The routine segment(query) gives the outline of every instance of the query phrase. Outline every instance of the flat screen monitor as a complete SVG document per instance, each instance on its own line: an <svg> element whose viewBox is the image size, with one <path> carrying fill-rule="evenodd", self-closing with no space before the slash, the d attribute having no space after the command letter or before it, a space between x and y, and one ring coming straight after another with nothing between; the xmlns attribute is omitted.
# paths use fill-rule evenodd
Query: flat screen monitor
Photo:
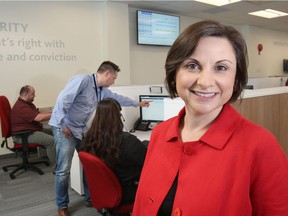
<svg viewBox="0 0 288 216"><path fill-rule="evenodd" d="M150 45L171 46L175 40L178 36L180 31L180 17L178 16L165 14L142 10L137 10L137 43L140 45Z"/></svg>
<svg viewBox="0 0 288 216"><path fill-rule="evenodd" d="M140 107L140 118L142 121L153 122L161 122L165 120L164 117L164 99L170 96L166 95L139 95L139 101L150 101L150 106L148 107Z"/></svg>

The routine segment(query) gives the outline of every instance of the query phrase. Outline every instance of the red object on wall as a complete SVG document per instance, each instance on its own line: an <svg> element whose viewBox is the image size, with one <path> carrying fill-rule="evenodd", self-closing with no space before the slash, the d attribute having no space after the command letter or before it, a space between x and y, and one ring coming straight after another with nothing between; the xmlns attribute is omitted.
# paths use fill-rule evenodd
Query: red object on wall
<svg viewBox="0 0 288 216"><path fill-rule="evenodd" d="M263 45L262 44L258 44L258 55L261 55L261 51L263 50Z"/></svg>

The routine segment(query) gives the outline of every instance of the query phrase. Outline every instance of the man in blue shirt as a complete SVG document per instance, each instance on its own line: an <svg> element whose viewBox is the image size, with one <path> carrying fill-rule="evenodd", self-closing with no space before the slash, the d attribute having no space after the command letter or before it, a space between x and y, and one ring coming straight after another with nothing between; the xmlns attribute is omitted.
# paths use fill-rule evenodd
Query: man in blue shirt
<svg viewBox="0 0 288 216"><path fill-rule="evenodd" d="M112 98L118 101L123 106L149 106L149 101L138 102L118 94L114 93L107 88L114 83L120 69L117 65L109 61L104 61L98 69L96 74L88 75L82 74L73 76L68 82L64 88L60 93L55 104L49 124L52 126L56 149L56 166L55 173L56 195L56 201L58 208L58 216L68 216L68 209L69 197L68 192L71 163L75 149L78 151L80 143L88 129L87 123L97 106L98 102L105 98ZM85 196L85 205L91 207L90 195L88 189L85 177L85 174L83 179Z"/></svg>

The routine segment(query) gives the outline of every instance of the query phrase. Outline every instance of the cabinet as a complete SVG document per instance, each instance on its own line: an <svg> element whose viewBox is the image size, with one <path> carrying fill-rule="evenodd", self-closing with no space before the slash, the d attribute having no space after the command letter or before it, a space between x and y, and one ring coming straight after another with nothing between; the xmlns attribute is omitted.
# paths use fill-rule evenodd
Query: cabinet
<svg viewBox="0 0 288 216"><path fill-rule="evenodd" d="M243 116L252 121L264 127L270 131L277 139L287 156L288 156L288 93L284 93L282 94L268 95L264 96L248 98L239 99L236 103L232 104Z"/></svg>

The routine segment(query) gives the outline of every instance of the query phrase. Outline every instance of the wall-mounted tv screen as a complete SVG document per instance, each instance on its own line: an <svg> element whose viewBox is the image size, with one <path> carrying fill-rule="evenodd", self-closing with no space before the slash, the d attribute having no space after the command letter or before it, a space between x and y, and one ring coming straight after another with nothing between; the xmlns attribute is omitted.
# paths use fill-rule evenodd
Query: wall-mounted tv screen
<svg viewBox="0 0 288 216"><path fill-rule="evenodd" d="M180 17L178 16L165 14L142 10L137 10L137 43L140 45L154 45L167 46L171 46L180 33Z"/></svg>

